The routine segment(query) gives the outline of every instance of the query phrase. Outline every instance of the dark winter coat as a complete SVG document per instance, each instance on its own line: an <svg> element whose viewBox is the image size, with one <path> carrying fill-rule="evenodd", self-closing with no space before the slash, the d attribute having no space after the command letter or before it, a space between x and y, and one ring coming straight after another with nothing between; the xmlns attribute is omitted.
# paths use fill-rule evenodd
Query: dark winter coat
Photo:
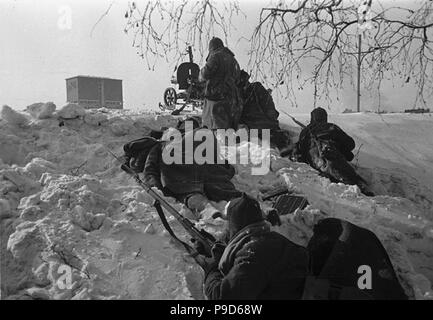
<svg viewBox="0 0 433 320"><path fill-rule="evenodd" d="M254 299L301 299L308 267L308 258L306 249L296 245L280 234L270 231L270 227L262 221L247 226L236 234L231 240L225 250L218 266L208 271L205 277L205 292L207 297L212 300Z"/></svg>
<svg viewBox="0 0 433 320"><path fill-rule="evenodd" d="M255 82L250 84L242 90L243 104L243 109L240 121L240 123L246 124L249 128L264 129L279 129L278 118L279 114L275 107L271 94L263 86L260 82Z"/></svg>
<svg viewBox="0 0 433 320"><path fill-rule="evenodd" d="M144 178L146 183L151 186L159 188L167 195L173 195L187 193L204 193L204 187L202 173L196 165L192 164L171 164L169 165L165 164L162 158L162 149L165 144L158 144L152 148L145 163L144 172Z"/></svg>
<svg viewBox="0 0 433 320"><path fill-rule="evenodd" d="M328 218L319 221L314 227L314 233L307 246L310 256L311 275L315 278L309 278L304 294L305 299L332 299L357 300L361 299L390 300L407 300L407 296L399 281L388 254L380 241L374 233L366 229L336 218ZM360 266L368 266L371 271L371 288L359 289L359 278L364 274L359 272Z"/></svg>
<svg viewBox="0 0 433 320"><path fill-rule="evenodd" d="M163 143L153 147L148 156L144 169L144 174L145 182L152 186L159 188L168 196L174 196L177 198L182 198L186 195L196 193L201 193L206 195L210 200L214 201L229 200L240 195L231 181L235 173L234 168L228 164L168 164L164 163L162 156L162 149L165 144Z"/></svg>
<svg viewBox="0 0 433 320"><path fill-rule="evenodd" d="M236 97L237 93L236 83L238 82L240 73L240 67L233 54L228 48L224 47L214 49L210 52L205 65L201 70L201 78L206 81L205 92L205 98L216 101L225 100Z"/></svg>
<svg viewBox="0 0 433 320"><path fill-rule="evenodd" d="M240 71L240 67L233 54L227 47L223 47L211 48L206 64L201 70L201 79L206 81L205 90L205 101L202 120L203 125L211 129L225 128L224 129L232 128L236 129L241 114L242 104L240 93L236 85L239 79Z"/></svg>
<svg viewBox="0 0 433 320"><path fill-rule="evenodd" d="M240 196L241 192L237 190L231 180L235 174L235 170L233 166L229 164L204 164L200 166L202 171L203 171L204 187L205 194L210 200L215 201L229 200Z"/></svg>
<svg viewBox="0 0 433 320"><path fill-rule="evenodd" d="M318 170L334 182L340 182L350 185L358 185L361 191L366 195L373 196L373 194L362 177L358 175L353 167L349 163L354 157L352 151L355 146L354 140L335 124L324 122L314 122L302 130L297 146L296 151L299 161L307 163L314 168Z"/></svg>
<svg viewBox="0 0 433 320"><path fill-rule="evenodd" d="M311 164L310 154L310 150L317 147L313 137L315 137L319 140L328 142L339 152L344 156L347 161L351 161L354 156L352 151L355 147L355 141L339 127L333 123L323 122L310 124L302 130L297 145L297 152L301 157L301 161L306 162Z"/></svg>

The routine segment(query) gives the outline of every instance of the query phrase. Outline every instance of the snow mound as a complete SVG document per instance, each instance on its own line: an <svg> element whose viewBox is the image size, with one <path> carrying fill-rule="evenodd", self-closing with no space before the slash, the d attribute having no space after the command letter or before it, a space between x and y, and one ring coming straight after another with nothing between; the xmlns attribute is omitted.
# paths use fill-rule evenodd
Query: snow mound
<svg viewBox="0 0 433 320"><path fill-rule="evenodd" d="M85 110L82 106L75 104L69 103L61 108L57 113L57 116L64 119L73 119L75 118L84 116L86 114Z"/></svg>
<svg viewBox="0 0 433 320"><path fill-rule="evenodd" d="M152 199L123 172L107 150L121 156L123 144L148 134L153 130L159 130L177 125L179 117L107 109L85 110L76 105L69 104L58 111L57 116L43 119L34 115L34 120L21 127L13 119L28 119L23 114L4 107L7 116L0 119L0 186L1 266L2 272L1 295L9 299L202 299L202 271L163 228L152 205ZM298 244L306 245L312 233L312 228L319 219L330 216L342 218L367 228L376 233L388 251L400 280L406 291L412 298L421 299L432 298L433 264L432 219L415 198L384 194L371 198L363 196L357 187L331 183L306 165L280 158L272 149L268 158L271 170L265 175L251 175L252 165L236 165L236 174L233 180L238 189L254 196L280 186L284 186L307 197L310 205L292 215L282 217L283 225L273 228ZM248 152L254 159L266 156L266 152L252 143L242 143L235 150L238 154ZM225 222L220 219L196 222L199 226L218 235L224 230ZM174 217L167 218L178 236L188 238ZM172 198L167 198L184 215L191 216L191 212ZM417 177L409 170L405 172L420 189L423 185ZM70 284L64 287L64 270L71 270ZM359 164L374 171L365 155L365 162L359 158ZM214 204L218 209L223 210L225 202ZM270 202L264 202L263 208L270 206Z"/></svg>
<svg viewBox="0 0 433 320"><path fill-rule="evenodd" d="M27 112L29 112L33 118L38 119L44 119L52 117L52 116L56 109L56 105L52 102L48 102L46 103L35 103L31 105L30 105L26 108Z"/></svg>
<svg viewBox="0 0 433 320"><path fill-rule="evenodd" d="M27 127L18 129L15 122L2 118L0 125L0 190L4 198L0 201L2 237L1 248L2 277L1 288L3 297L16 299L202 299L201 284L201 269L174 243L162 228L149 196L122 172L107 149L121 156L125 142L178 123L178 118L151 114L137 114L126 111L85 110L75 105L67 105L57 112L58 118L34 119ZM70 288L59 287L61 266L69 266L72 270L72 283ZM170 200L182 212L188 215L188 210ZM183 232L175 221L171 221L176 231ZM14 111L16 118L26 116Z"/></svg>
<svg viewBox="0 0 433 320"><path fill-rule="evenodd" d="M2 119L9 123L9 124L14 125L21 127L27 126L29 121L27 117L20 113L14 110L10 107L6 105L3 105L2 109L0 114Z"/></svg>

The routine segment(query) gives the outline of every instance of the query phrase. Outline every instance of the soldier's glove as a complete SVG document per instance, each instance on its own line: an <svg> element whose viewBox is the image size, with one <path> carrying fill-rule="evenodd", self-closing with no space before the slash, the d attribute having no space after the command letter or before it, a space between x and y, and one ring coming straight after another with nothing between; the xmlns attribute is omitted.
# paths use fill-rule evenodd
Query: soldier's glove
<svg viewBox="0 0 433 320"><path fill-rule="evenodd" d="M225 249L225 245L221 242L216 242L212 248L211 251L212 256L210 257L205 257L207 256L201 254L197 255L194 259L200 266L204 271L206 276L210 271L217 269L218 267L219 262L222 256ZM199 252L201 251L196 250Z"/></svg>
<svg viewBox="0 0 433 320"><path fill-rule="evenodd" d="M204 246L202 242L196 241L195 239L191 239L191 241L193 244L194 249L195 249L198 254L203 256L207 256L207 253Z"/></svg>
<svg viewBox="0 0 433 320"><path fill-rule="evenodd" d="M164 194L162 190L156 186L152 186L151 189L160 196L163 197L164 197Z"/></svg>
<svg viewBox="0 0 433 320"><path fill-rule="evenodd" d="M121 162L122 160L122 165L127 165L125 166L130 167L130 163L131 157L126 155L124 155L120 157Z"/></svg>
<svg viewBox="0 0 433 320"><path fill-rule="evenodd" d="M195 239L191 239L191 240L193 243L194 248L198 253L198 254L207 257L205 258L210 258L208 252L206 252L205 248L202 242L196 241ZM221 253L217 251L217 255L219 255L219 260L222 255L222 253L224 250L226 246L222 241L216 241L212 247L211 249L212 251L215 247L215 250L221 251Z"/></svg>
<svg viewBox="0 0 433 320"><path fill-rule="evenodd" d="M290 160L296 162L302 162L302 158L303 158L301 154L296 151L298 150L294 149L289 156Z"/></svg>

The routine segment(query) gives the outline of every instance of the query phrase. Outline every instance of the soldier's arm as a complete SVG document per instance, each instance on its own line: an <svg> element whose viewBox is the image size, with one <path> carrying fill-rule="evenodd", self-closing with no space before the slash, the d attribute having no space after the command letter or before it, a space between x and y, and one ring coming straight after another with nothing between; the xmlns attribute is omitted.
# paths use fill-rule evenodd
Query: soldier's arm
<svg viewBox="0 0 433 320"><path fill-rule="evenodd" d="M161 174L160 166L161 152L161 144L158 143L153 147L149 153L145 163L144 170L144 179L147 184L152 187L156 187L162 191Z"/></svg>
<svg viewBox="0 0 433 320"><path fill-rule="evenodd" d="M335 125L334 124L335 135L334 139L336 139L341 148L345 149L343 150L352 151L355 147L355 143L354 139L345 133L342 129Z"/></svg>
<svg viewBox="0 0 433 320"><path fill-rule="evenodd" d="M274 102L271 94L262 86L263 91L262 89L263 95L262 93L263 106L265 106L265 112L267 116L271 119L276 121L278 120L279 112L276 110Z"/></svg>
<svg viewBox="0 0 433 320"><path fill-rule="evenodd" d="M262 293L268 282L268 274L269 270L267 263L269 259L262 253L255 250L250 246L246 246L239 251L234 262L234 266L225 277L216 267L208 273L205 278L205 292L208 299L213 300L255 299Z"/></svg>
<svg viewBox="0 0 433 320"><path fill-rule="evenodd" d="M310 139L310 135L308 132L309 128L305 128L301 131L298 142L296 143L295 156L299 162L306 162L306 155L308 151L308 144L309 146L308 140Z"/></svg>
<svg viewBox="0 0 433 320"><path fill-rule="evenodd" d="M213 55L209 57L204 67L201 69L200 74L200 80L207 80L211 79L213 75L217 72L218 68L218 60L216 56L214 55Z"/></svg>

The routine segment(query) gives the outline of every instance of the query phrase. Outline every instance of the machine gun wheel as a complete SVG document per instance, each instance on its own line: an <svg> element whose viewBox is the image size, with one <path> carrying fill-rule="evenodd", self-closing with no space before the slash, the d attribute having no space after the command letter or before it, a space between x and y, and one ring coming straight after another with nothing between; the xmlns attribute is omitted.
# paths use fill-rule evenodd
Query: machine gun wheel
<svg viewBox="0 0 433 320"><path fill-rule="evenodd" d="M176 91L174 88L170 87L164 91L163 99L164 103L168 110L169 109L175 109L176 104L177 100L177 96Z"/></svg>

